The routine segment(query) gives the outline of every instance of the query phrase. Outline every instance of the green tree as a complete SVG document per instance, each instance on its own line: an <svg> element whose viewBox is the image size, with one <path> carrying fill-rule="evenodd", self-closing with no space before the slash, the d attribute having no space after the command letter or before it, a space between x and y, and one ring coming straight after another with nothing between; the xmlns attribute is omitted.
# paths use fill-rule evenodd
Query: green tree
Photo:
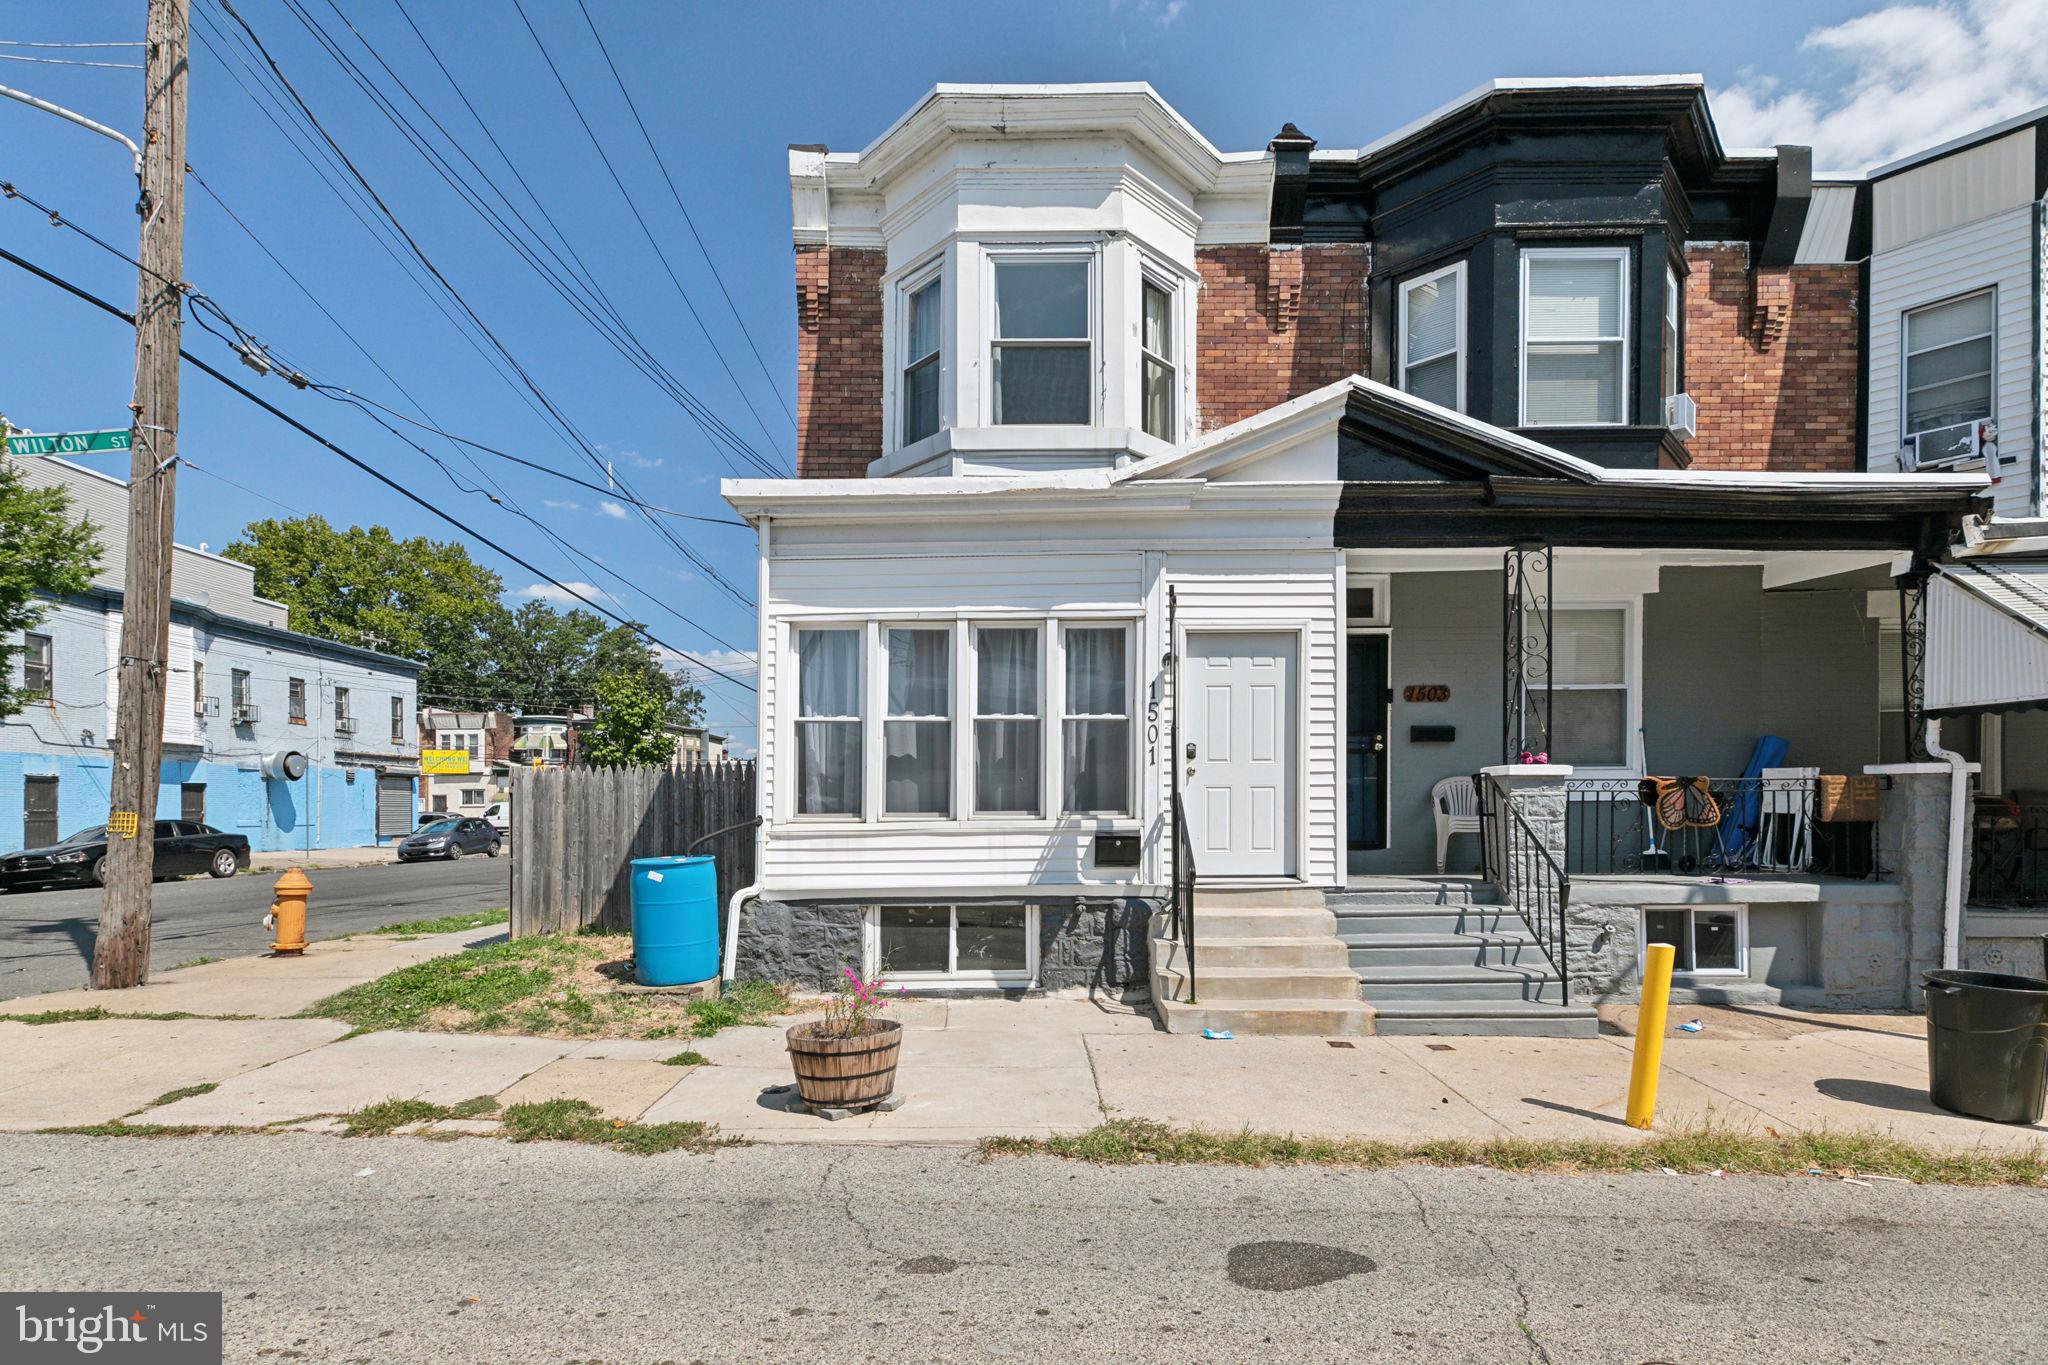
<svg viewBox="0 0 2048 1365"><path fill-rule="evenodd" d="M676 742L664 730L668 702L644 674L632 671L619 671L603 675L597 682L593 720L581 734L581 752L588 765L603 768L662 764L670 761Z"/></svg>
<svg viewBox="0 0 2048 1365"><path fill-rule="evenodd" d="M487 701L485 678L492 672L489 645L508 615L499 599L504 586L499 574L474 562L462 545L418 537L400 540L384 527L337 529L318 516L254 521L223 554L254 567L257 592L288 604L291 629L416 660L424 666L418 688L425 698L482 704Z"/></svg>
<svg viewBox="0 0 2048 1365"><path fill-rule="evenodd" d="M603 619L581 608L560 613L541 601L529 601L501 617L486 634L487 670L483 686L493 700L530 712L563 712L594 699L597 676L592 664L596 649L606 630Z"/></svg>
<svg viewBox="0 0 2048 1365"><path fill-rule="evenodd" d="M643 679L646 685L662 699L665 717L670 725L685 726L694 724L703 713L704 696L686 673L673 670L664 665L659 654L641 632L645 628L637 624L629 626L615 626L599 640L593 654L593 668L599 677L618 672L629 672Z"/></svg>
<svg viewBox="0 0 2048 1365"><path fill-rule="evenodd" d="M0 455L0 718L16 713L32 696L11 685L21 632L41 623L51 597L81 592L88 586L101 554L101 544L91 522L71 520L68 497L62 487L30 488L22 481L16 459Z"/></svg>

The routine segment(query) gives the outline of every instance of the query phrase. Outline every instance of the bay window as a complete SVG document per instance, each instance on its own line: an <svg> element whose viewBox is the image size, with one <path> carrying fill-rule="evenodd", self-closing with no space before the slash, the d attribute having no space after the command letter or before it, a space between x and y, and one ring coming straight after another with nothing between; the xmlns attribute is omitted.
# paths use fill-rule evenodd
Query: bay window
<svg viewBox="0 0 2048 1365"><path fill-rule="evenodd" d="M1065 700L1062 814L1128 814L1130 810L1130 703L1126 626L1067 626L1063 633Z"/></svg>
<svg viewBox="0 0 2048 1365"><path fill-rule="evenodd" d="M1399 386L1402 390L1443 407L1463 412L1465 380L1463 354L1465 331L1463 290L1464 266L1461 262L1403 283L1400 292L1400 363Z"/></svg>
<svg viewBox="0 0 2048 1365"><path fill-rule="evenodd" d="M1986 291L1909 311L1904 316L1902 398L1903 437L1913 467L1969 455L1976 424L1994 415L1994 293Z"/></svg>
<svg viewBox="0 0 2048 1365"><path fill-rule="evenodd" d="M1629 612L1623 607L1558 608L1552 612L1549 659L1529 662L1531 733L1541 733L1542 681L1550 684L1551 727L1547 749L1552 762L1591 768L1627 768L1630 763L1630 673Z"/></svg>
<svg viewBox="0 0 2048 1365"><path fill-rule="evenodd" d="M1141 388L1142 428L1147 434L1168 442L1177 440L1175 392L1177 377L1172 291L1148 278L1141 285Z"/></svg>
<svg viewBox="0 0 2048 1365"><path fill-rule="evenodd" d="M901 426L899 444L906 445L937 433L940 420L941 282L934 278L911 291L905 300L904 324L905 348L901 378Z"/></svg>
<svg viewBox="0 0 2048 1365"><path fill-rule="evenodd" d="M884 631L887 661L884 735L884 814L945 815L951 813L951 632L948 628L889 628Z"/></svg>
<svg viewBox="0 0 2048 1365"><path fill-rule="evenodd" d="M1665 293L1662 320L1662 349L1661 358L1662 396L1667 400L1682 392L1681 358L1682 352L1682 284L1675 268L1667 263L1665 274Z"/></svg>
<svg viewBox="0 0 2048 1365"><path fill-rule="evenodd" d="M1627 249L1543 249L1522 252L1521 425L1529 426L1621 424L1627 420Z"/></svg>
<svg viewBox="0 0 2048 1365"><path fill-rule="evenodd" d="M995 424L1088 424L1093 419L1090 325L1090 263L1086 258L997 257L993 267L993 324L991 331L992 419Z"/></svg>
<svg viewBox="0 0 2048 1365"><path fill-rule="evenodd" d="M1036 627L982 626L974 628L975 676L975 812L1038 815L1041 809L1040 632Z"/></svg>
<svg viewBox="0 0 2048 1365"><path fill-rule="evenodd" d="M861 627L800 630L796 632L798 691L796 729L797 767L796 814L858 816L862 813L863 760Z"/></svg>

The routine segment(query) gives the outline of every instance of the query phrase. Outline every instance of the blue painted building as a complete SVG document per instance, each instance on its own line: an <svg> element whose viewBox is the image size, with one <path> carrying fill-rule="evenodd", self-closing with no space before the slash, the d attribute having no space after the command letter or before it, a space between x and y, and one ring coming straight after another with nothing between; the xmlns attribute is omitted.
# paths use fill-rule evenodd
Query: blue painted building
<svg viewBox="0 0 2048 1365"><path fill-rule="evenodd" d="M369 845L402 836L413 826L419 768L415 716L419 666L411 661L290 631L285 605L256 596L250 567L182 544L174 549L169 675L157 816L198 820L249 838L252 849L272 852ZM13 458L31 486L61 485L70 494L74 513L97 525L106 549L90 590L54 602L12 664L16 680L45 695L0 723L0 850L37 845L106 820L125 558L126 484L64 460ZM283 776L290 753L304 757L303 776Z"/></svg>

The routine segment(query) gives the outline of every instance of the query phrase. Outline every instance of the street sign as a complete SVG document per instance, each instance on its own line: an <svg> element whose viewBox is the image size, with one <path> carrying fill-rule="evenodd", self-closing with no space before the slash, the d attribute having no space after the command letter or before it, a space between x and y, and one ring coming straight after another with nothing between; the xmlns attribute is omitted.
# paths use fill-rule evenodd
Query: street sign
<svg viewBox="0 0 2048 1365"><path fill-rule="evenodd" d="M130 450L130 431L126 428L117 430L84 431L65 433L34 434L16 431L6 435L6 446L9 453L25 456L40 456L118 452Z"/></svg>

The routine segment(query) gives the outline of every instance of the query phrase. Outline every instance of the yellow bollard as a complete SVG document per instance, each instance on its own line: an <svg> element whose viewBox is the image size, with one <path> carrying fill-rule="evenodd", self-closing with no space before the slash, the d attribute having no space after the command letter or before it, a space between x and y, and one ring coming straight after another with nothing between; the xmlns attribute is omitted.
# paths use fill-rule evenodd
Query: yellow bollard
<svg viewBox="0 0 2048 1365"><path fill-rule="evenodd" d="M1626 1110L1626 1123L1632 1127L1648 1130L1653 1124L1675 948L1667 944L1651 944L1646 947L1644 976L1640 998L1637 1031Z"/></svg>
<svg viewBox="0 0 2048 1365"><path fill-rule="evenodd" d="M286 870L274 884L274 901L269 918L274 920L275 930L272 950L274 954L301 954L307 946L304 934L308 899L313 886L301 869L294 867Z"/></svg>
<svg viewBox="0 0 2048 1365"><path fill-rule="evenodd" d="M1652 943L1642 954L1642 1003L1636 1007L1636 1059L1628 1071L1628 1127L1648 1128L1657 1115L1657 1068L1663 1065L1663 1021L1671 1003L1671 962L1678 952L1667 943Z"/></svg>

